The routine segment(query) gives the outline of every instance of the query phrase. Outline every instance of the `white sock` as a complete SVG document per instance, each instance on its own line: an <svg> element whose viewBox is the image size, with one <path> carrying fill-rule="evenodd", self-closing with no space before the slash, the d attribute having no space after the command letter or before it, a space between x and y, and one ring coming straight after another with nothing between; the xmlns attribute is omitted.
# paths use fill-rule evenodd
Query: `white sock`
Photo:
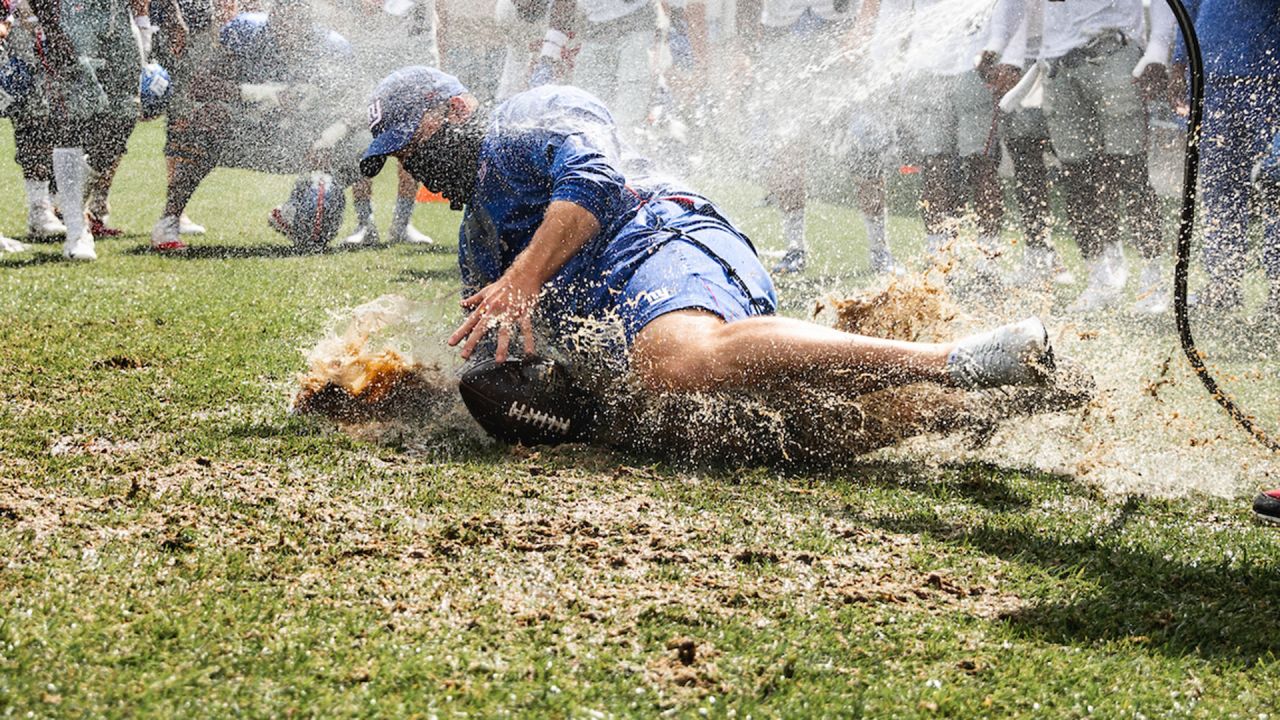
<svg viewBox="0 0 1280 720"><path fill-rule="evenodd" d="M50 201L49 182L45 181L26 179L24 181L25 191L29 206L34 207L40 205L46 204Z"/></svg>
<svg viewBox="0 0 1280 720"><path fill-rule="evenodd" d="M887 248L886 231L886 222L883 215L875 216L864 214L863 217L864 225L870 249Z"/></svg>
<svg viewBox="0 0 1280 720"><path fill-rule="evenodd" d="M78 239L85 230L84 201L87 167L83 150L79 148L55 148L53 152L53 168L58 187L57 198L67 230L66 237L70 240Z"/></svg>
<svg viewBox="0 0 1280 720"><path fill-rule="evenodd" d="M796 210L783 211L782 220L782 231L788 250L798 250L805 253L807 249L805 234L805 212L804 207Z"/></svg>
<svg viewBox="0 0 1280 720"><path fill-rule="evenodd" d="M405 198L397 196L394 206L389 232L392 237L397 237L403 234L411 219L415 205L415 199L412 197Z"/></svg>

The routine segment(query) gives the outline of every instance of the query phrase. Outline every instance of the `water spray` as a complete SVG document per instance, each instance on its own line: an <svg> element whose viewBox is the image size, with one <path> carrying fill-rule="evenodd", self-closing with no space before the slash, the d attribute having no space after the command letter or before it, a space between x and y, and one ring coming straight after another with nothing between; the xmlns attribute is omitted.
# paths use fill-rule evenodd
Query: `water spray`
<svg viewBox="0 0 1280 720"><path fill-rule="evenodd" d="M1166 0L1181 30L1187 52L1187 62L1189 73L1189 106L1182 206L1175 256L1174 308L1180 343L1185 354L1196 374L1212 396L1238 424L1264 446L1273 451L1280 451L1280 441L1268 433L1240 408L1229 394L1219 386L1206 365L1192 335L1188 306L1188 280L1197 198L1200 135L1203 118L1205 84L1202 53L1192 20L1181 0Z"/></svg>

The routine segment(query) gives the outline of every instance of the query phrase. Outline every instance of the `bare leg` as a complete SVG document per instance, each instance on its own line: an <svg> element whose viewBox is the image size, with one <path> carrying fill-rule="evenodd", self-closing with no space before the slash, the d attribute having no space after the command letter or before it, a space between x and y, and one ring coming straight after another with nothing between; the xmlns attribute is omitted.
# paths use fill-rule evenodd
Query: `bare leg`
<svg viewBox="0 0 1280 720"><path fill-rule="evenodd" d="M389 241L394 243L405 242L417 244L430 244L434 242L431 238L415 228L411 222L415 206L419 183L400 165L398 172L397 198L394 203L391 222L388 231Z"/></svg>
<svg viewBox="0 0 1280 720"><path fill-rule="evenodd" d="M950 383L946 362L954 345L895 341L857 335L790 318L775 316L753 317L730 324L706 311L686 310L663 315L648 324L639 334L632 349L632 366L644 384L655 391L702 391L740 387L762 387L779 386L801 380L858 393L916 382Z"/></svg>
<svg viewBox="0 0 1280 720"><path fill-rule="evenodd" d="M355 202L366 201L370 201L373 193L371 181L366 178L362 178L351 185L353 199Z"/></svg>
<svg viewBox="0 0 1280 720"><path fill-rule="evenodd" d="M414 199L416 198L418 183L402 166L398 166L398 178L397 197L401 198Z"/></svg>

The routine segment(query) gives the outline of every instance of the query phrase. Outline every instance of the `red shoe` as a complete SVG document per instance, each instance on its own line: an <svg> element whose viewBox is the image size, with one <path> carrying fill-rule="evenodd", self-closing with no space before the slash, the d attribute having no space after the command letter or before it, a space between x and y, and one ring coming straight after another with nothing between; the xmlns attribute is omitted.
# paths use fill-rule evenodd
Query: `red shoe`
<svg viewBox="0 0 1280 720"><path fill-rule="evenodd" d="M151 247L153 251L161 253L172 253L186 251L187 245L180 239L178 230L179 222L177 217L170 215L161 218L153 229L151 239Z"/></svg>
<svg viewBox="0 0 1280 720"><path fill-rule="evenodd" d="M87 213L90 233L96 238L109 237L117 237L123 234L123 231L117 228L112 228L107 226L104 219L93 213Z"/></svg>
<svg viewBox="0 0 1280 720"><path fill-rule="evenodd" d="M1260 493L1253 502L1253 511L1258 520L1267 523L1280 525L1280 488Z"/></svg>

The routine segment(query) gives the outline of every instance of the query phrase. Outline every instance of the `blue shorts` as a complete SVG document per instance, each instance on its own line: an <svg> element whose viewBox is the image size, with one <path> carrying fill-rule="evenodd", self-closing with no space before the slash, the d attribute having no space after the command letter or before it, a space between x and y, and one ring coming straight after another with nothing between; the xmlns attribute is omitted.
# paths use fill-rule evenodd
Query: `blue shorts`
<svg viewBox="0 0 1280 720"><path fill-rule="evenodd" d="M655 198L639 209L633 219L623 226L601 250L592 270L592 281L576 284L595 288L590 292L576 295L572 312L580 317L620 321L627 348L645 326L663 314L690 309L706 310L728 322L777 312L775 289L751 242L717 211L711 201L692 195Z"/></svg>

